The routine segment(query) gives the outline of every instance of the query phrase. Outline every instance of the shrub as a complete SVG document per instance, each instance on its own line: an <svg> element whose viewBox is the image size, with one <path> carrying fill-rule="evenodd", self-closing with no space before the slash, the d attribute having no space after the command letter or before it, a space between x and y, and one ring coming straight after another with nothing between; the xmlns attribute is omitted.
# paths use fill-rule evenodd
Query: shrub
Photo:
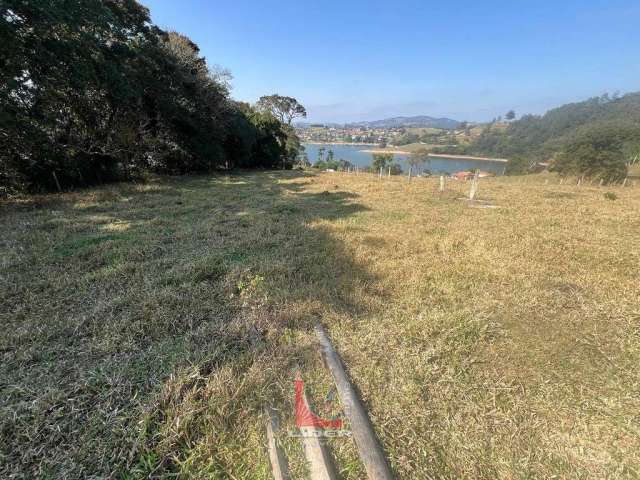
<svg viewBox="0 0 640 480"><path fill-rule="evenodd" d="M602 178L609 182L623 179L627 173L627 168L623 149L626 143L640 132L636 129L625 128L613 125L601 126L584 131L575 138L556 156L552 169L564 175L582 175L588 177Z"/></svg>
<svg viewBox="0 0 640 480"><path fill-rule="evenodd" d="M399 164L395 163L394 163L390 165L391 171L391 175L401 175L403 172L402 168Z"/></svg>

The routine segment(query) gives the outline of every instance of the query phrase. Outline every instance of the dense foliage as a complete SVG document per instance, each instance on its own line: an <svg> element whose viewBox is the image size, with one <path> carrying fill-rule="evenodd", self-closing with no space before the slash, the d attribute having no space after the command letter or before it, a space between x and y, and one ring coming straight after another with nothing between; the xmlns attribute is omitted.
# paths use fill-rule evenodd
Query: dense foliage
<svg viewBox="0 0 640 480"><path fill-rule="evenodd" d="M513 173L523 173L531 170L540 162L552 162L558 171L589 175L620 176L626 162L640 151L640 93L633 93L621 97L605 95L582 102L570 104L551 110L542 116L527 115L503 128L493 125L488 125L482 135L463 152L458 153L480 154L511 159L508 170ZM590 154L585 146L591 143L593 148Z"/></svg>
<svg viewBox="0 0 640 480"><path fill-rule="evenodd" d="M607 182L620 180L625 177L627 172L625 146L632 143L637 133L635 129L623 126L616 126L611 125L594 127L584 132L572 141L556 156L552 165L553 169L563 174L583 175L589 177L597 177Z"/></svg>
<svg viewBox="0 0 640 480"><path fill-rule="evenodd" d="M274 94L260 97L256 105L256 108L261 111L265 111L271 113L283 123L289 124L290 126L294 118L305 117L307 116L306 109L295 98Z"/></svg>
<svg viewBox="0 0 640 480"><path fill-rule="evenodd" d="M372 156L373 160L372 161L372 170L376 172L386 168L393 163L394 159L394 153L374 153Z"/></svg>
<svg viewBox="0 0 640 480"><path fill-rule="evenodd" d="M180 33L162 31L150 22L148 10L134 0L71 0L26 2L22 0L5 0L0 7L0 43L3 47L0 59L0 193L15 190L47 190L92 184L133 177L144 171L179 174L237 167L291 167L300 145L292 129L269 112L235 102L229 97L227 72L209 67L195 43Z"/></svg>

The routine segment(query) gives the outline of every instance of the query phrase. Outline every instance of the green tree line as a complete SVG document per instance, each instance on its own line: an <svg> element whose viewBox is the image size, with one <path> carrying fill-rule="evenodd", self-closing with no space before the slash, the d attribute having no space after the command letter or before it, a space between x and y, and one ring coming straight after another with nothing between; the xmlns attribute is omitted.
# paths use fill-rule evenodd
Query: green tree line
<svg viewBox="0 0 640 480"><path fill-rule="evenodd" d="M194 42L180 33L162 30L151 23L148 9L133 0L69 0L43 1L5 0L0 7L0 43L3 47L0 59L0 193L62 189L136 177L146 171L175 174L235 168L290 168L295 161L300 144L290 124L292 118L307 114L295 99L274 95L262 97L255 107L235 101L229 95L230 74L221 68L209 66Z"/></svg>
<svg viewBox="0 0 640 480"><path fill-rule="evenodd" d="M506 127L491 124L486 126L481 136L462 151L456 153L477 154L511 159L507 171L513 173L526 173L535 169L539 163L550 163L550 168L565 174L576 174L614 180L622 178L626 173L626 163L640 152L640 93L632 93L622 96L605 94L582 102L568 104L552 110L541 116L525 115L520 119L512 122Z"/></svg>

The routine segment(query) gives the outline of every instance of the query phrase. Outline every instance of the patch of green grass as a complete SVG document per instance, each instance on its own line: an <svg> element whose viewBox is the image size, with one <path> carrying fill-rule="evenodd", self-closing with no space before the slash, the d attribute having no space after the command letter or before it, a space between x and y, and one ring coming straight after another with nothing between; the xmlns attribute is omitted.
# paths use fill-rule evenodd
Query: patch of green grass
<svg viewBox="0 0 640 480"><path fill-rule="evenodd" d="M293 214L299 212L298 208L294 205L288 205L284 204L286 205L277 205L271 209L271 212L277 214Z"/></svg>
<svg viewBox="0 0 640 480"><path fill-rule="evenodd" d="M544 193L544 198L557 199L571 199L576 197L576 194L572 192L556 191L549 191Z"/></svg>
<svg viewBox="0 0 640 480"><path fill-rule="evenodd" d="M244 263L247 259L249 254L245 253L236 251L231 251L225 255L225 257L229 262L233 263L240 264Z"/></svg>
<svg viewBox="0 0 640 480"><path fill-rule="evenodd" d="M82 254L92 250L94 247L107 242L124 242L132 239L133 235L126 234L82 234L71 238L56 246L53 251L53 255L59 258L64 258L69 256Z"/></svg>

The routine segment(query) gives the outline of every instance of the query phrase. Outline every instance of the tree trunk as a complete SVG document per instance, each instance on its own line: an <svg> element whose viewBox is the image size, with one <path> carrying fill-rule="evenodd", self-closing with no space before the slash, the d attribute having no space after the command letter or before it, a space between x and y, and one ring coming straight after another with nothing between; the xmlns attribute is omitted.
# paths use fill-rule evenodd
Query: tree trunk
<svg viewBox="0 0 640 480"><path fill-rule="evenodd" d="M52 175L56 185L58 192L60 192L62 191L61 186L59 182L56 173L54 172L56 171L52 172Z"/></svg>

